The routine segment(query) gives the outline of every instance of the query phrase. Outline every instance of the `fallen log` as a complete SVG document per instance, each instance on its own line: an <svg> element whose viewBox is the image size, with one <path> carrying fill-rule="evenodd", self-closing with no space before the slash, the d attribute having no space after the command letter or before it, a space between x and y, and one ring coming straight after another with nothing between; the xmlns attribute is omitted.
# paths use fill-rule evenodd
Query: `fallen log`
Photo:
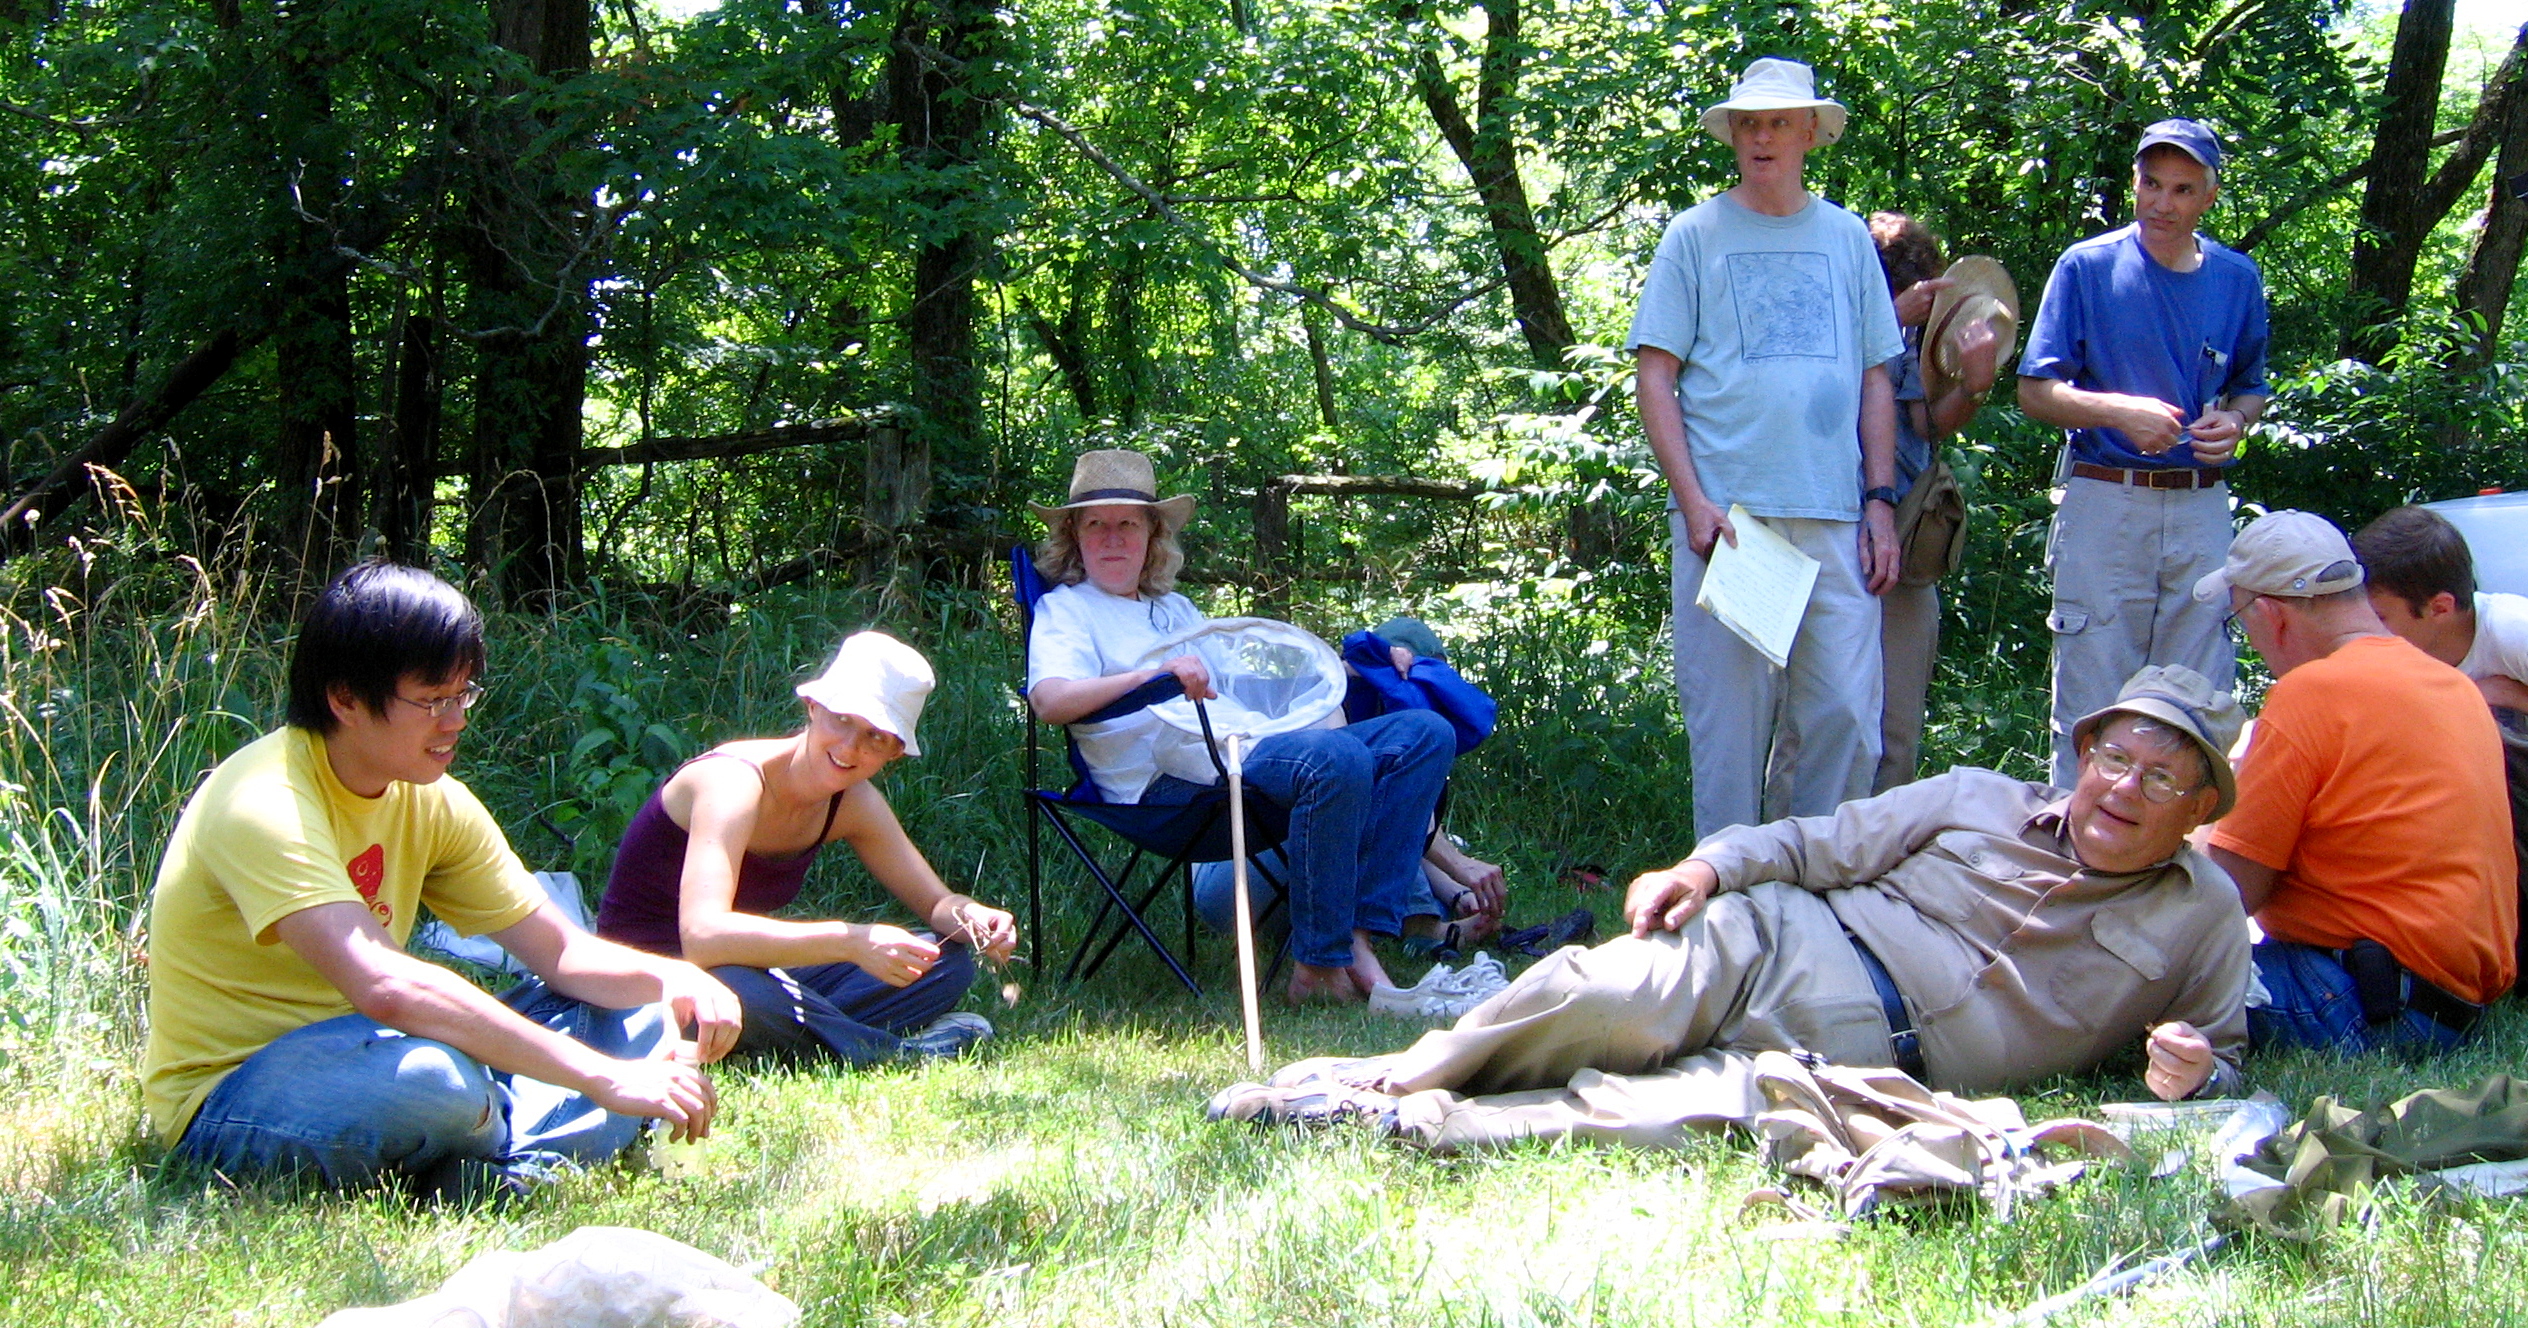
<svg viewBox="0 0 2528 1328"><path fill-rule="evenodd" d="M901 427L894 407L880 406L852 415L804 424L776 426L717 435L655 437L617 448L582 448L577 467L583 471L609 466L740 457L789 448L866 440L876 430Z"/></svg>

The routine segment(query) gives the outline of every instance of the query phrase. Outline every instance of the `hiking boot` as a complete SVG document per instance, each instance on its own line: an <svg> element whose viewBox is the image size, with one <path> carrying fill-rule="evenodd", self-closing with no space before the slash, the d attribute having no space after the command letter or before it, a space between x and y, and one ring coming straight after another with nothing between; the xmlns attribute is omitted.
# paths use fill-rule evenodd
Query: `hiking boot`
<svg viewBox="0 0 2528 1328"><path fill-rule="evenodd" d="M920 1030L901 1039L901 1053L908 1057L933 1058L949 1058L962 1055L979 1043L994 1036L994 1027L984 1016L971 1012L953 1011L941 1016Z"/></svg>

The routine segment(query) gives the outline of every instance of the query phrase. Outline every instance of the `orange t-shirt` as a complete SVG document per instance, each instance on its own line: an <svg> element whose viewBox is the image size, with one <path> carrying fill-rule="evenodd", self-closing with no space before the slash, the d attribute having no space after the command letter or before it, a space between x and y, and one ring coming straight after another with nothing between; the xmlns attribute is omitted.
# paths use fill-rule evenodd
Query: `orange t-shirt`
<svg viewBox="0 0 2528 1328"><path fill-rule="evenodd" d="M2255 918L2271 938L2337 949L2365 937L2386 946L2408 969L2458 997L2481 1003L2501 995L2516 977L2517 881L2501 742L2489 709L2467 677L2397 637L2357 637L2326 657L2291 670L2271 687L2239 774L2238 805L2212 829L2211 843L2282 873Z"/></svg>

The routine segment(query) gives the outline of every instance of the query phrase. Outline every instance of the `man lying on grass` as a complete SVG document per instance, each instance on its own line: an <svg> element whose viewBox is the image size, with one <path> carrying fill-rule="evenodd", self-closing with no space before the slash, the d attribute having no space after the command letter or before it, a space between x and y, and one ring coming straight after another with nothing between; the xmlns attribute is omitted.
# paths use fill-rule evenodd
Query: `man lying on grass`
<svg viewBox="0 0 2528 1328"><path fill-rule="evenodd" d="M1315 1123L1357 1116L1440 1151L1563 1135L1645 1146L1675 1145L1690 1127L1749 1121L1761 1110L1750 1057L1761 1050L1804 1050L1845 1065L1899 1067L1937 1089L1976 1093L2093 1067L2137 1040L2145 1044L2147 1087L2167 1101L2237 1087L2250 956L2245 921L2229 878L2185 841L2189 830L2229 808L2236 790L2223 752L2236 730L2236 707L2196 672L2172 665L2137 672L2114 704L2079 721L2077 787L2063 791L1967 768L1814 816L1726 829L1704 841L1685 862L1634 880L1625 904L1631 935L1555 954L1456 1023L1399 1054L1354 1061L1299 1061L1263 1085L1235 1085L1212 1100L1213 1118Z"/></svg>
<svg viewBox="0 0 2528 1328"><path fill-rule="evenodd" d="M740 1031L736 998L696 967L596 939L568 922L537 886L481 803L447 772L480 684L484 654L481 617L459 591L423 570L374 562L348 570L322 592L302 624L290 668L287 724L222 761L186 807L163 859L149 915L150 1025L142 1078L151 1121L178 1156L231 1176L298 1172L339 1188L396 1176L433 1195L513 1186L565 1164L601 1161L635 1141L645 1119L665 1119L680 1138L707 1134L716 1099L700 1065L720 1058ZM536 975L499 999L403 949L422 904L464 934L489 934Z"/></svg>

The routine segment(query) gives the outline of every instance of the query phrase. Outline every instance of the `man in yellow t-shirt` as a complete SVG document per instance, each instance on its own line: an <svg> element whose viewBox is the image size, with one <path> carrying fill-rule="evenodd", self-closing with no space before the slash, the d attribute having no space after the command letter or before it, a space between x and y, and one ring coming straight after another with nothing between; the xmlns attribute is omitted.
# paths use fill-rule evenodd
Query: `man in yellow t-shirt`
<svg viewBox="0 0 2528 1328"><path fill-rule="evenodd" d="M2340 530L2309 512L2281 511L2261 517L2233 540L2222 569L2202 578L2195 596L2227 607L2276 676L2239 771L2237 808L2207 829L2208 852L2227 870L2266 936L2253 955L2271 1002L2248 1012L2252 1042L2358 1051L2396 1043L2434 1051L2457 1046L2516 977L2517 893L2501 743L2491 714L2466 676L2387 631L2364 589L2365 572Z"/></svg>
<svg viewBox="0 0 2528 1328"><path fill-rule="evenodd" d="M707 1134L716 1099L702 1069L735 1043L738 1002L699 968L599 940L569 922L539 890L484 807L448 772L485 661L480 616L460 592L423 570L374 562L346 571L322 592L303 622L291 663L287 724L222 761L186 807L161 865L149 916L150 1026L142 1079L151 1122L179 1156L231 1175L294 1171L340 1187L393 1176L431 1192L455 1192L609 1157L635 1140L645 1119L666 1120L679 1138ZM499 999L403 949L422 905L466 935L489 934L536 975Z"/></svg>

